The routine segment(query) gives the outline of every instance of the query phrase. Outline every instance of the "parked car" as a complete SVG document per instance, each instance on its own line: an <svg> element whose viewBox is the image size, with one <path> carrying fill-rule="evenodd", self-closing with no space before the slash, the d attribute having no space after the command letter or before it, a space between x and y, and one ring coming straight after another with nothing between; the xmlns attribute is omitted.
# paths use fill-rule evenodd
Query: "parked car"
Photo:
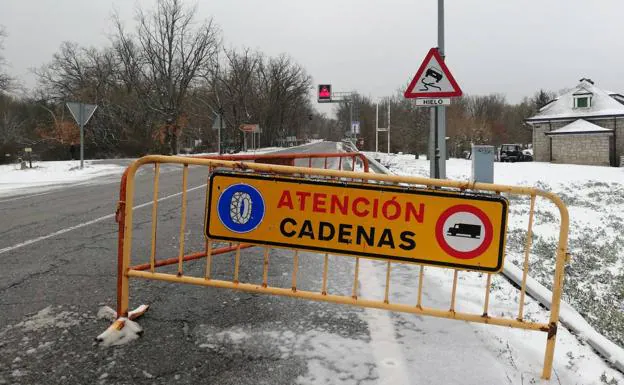
<svg viewBox="0 0 624 385"><path fill-rule="evenodd" d="M513 162L532 161L532 155L525 154L523 150L522 145L518 144L502 144L499 150L499 157L498 157L501 162Z"/></svg>
<svg viewBox="0 0 624 385"><path fill-rule="evenodd" d="M533 149L526 149L522 151L524 158L525 161L533 161Z"/></svg>

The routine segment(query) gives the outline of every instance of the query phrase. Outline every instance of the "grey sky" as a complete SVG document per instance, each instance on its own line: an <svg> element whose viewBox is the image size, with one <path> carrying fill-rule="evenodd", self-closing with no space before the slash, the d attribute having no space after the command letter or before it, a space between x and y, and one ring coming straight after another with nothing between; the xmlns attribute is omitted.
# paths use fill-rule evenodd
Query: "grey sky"
<svg viewBox="0 0 624 385"><path fill-rule="evenodd" d="M521 0L446 0L446 34L447 64L466 94L503 93L513 103L541 88L556 90L574 86L580 77L591 77L600 88L624 92L624 23L624 0ZM271 55L287 53L304 66L317 83L332 83L335 91L357 90L374 98L391 94L410 80L430 47L436 46L437 0L311 0L197 0L199 17L206 18L212 15L221 28L226 46L255 48ZM28 86L35 84L27 69L40 66L50 59L63 40L70 40L85 45L108 45L108 35L112 30L110 15L115 7L131 28L135 6L152 7L156 0L2 0L0 7L0 24L5 26L9 35L5 43L5 55L11 66L10 71Z"/></svg>

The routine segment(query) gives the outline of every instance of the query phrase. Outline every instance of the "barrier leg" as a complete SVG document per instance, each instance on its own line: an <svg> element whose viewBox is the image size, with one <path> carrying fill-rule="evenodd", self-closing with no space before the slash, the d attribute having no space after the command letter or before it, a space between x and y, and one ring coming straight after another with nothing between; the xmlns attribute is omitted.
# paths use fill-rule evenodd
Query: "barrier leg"
<svg viewBox="0 0 624 385"><path fill-rule="evenodd" d="M127 316L129 303L128 298L128 291L129 289L128 278L126 274L127 267L124 263L124 241L125 235L126 213L125 211L126 207L125 201L127 176L128 170L122 176L120 192L120 200L118 203L116 211L116 220L118 223L119 228L118 235L117 282L117 299L116 314L123 317Z"/></svg>
<svg viewBox="0 0 624 385"><path fill-rule="evenodd" d="M120 223L120 227L118 245L119 245L118 256L117 283L117 306L116 310L119 317L127 317L129 304L129 279L127 275L127 267L124 262L123 253L123 243L124 231L123 226L125 225L122 220Z"/></svg>
<svg viewBox="0 0 624 385"><path fill-rule="evenodd" d="M547 341L542 378L548 380L551 376L559 317L565 270L564 270L568 257L567 249L569 228L569 215L566 207L559 197L555 196L548 196L559 208L561 215L561 222L559 238L559 242L556 255L557 256L555 269L555 273L551 303L551 312L550 316Z"/></svg>

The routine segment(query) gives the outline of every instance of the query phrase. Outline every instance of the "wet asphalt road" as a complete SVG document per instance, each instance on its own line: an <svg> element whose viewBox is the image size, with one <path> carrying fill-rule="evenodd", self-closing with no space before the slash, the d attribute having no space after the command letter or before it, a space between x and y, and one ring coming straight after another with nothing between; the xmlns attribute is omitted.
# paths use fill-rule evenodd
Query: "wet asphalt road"
<svg viewBox="0 0 624 385"><path fill-rule="evenodd" d="M92 340L110 324L96 317L97 311L103 305L115 306L117 224L112 216L118 197L118 175L92 183L67 186L44 193L0 202L0 261L0 384L174 384L290 384L314 381L315 371L310 368L311 360L325 367L319 373L341 375L338 365L307 353L313 346L326 344L341 338L366 342L369 338L366 324L358 315L359 310L335 305L154 281L131 281L131 306L148 302L152 309L139 321L145 331L142 338L122 347L100 348ZM177 255L181 199L175 196L159 203L158 257L172 257ZM205 191L203 187L189 192L186 243L186 253L202 250ZM148 254L151 223L151 206L135 210L133 254L138 262L145 261ZM321 290L322 257L304 252L300 257L299 284L301 288ZM289 287L292 268L292 252L283 250L272 253L268 279L274 285ZM262 249L253 248L243 254L240 273L241 281L259 282L262 272ZM349 293L351 282L340 278L350 275L349 266L337 258L332 258L329 279L335 292ZM168 165L162 169L160 198L180 192L182 173L178 167ZM151 201L151 172L147 170L138 176L135 204ZM213 271L216 277L232 277L234 254L230 253L215 257ZM363 366L357 377L340 380L360 384L374 382L377 375L373 366ZM202 186L208 177L205 169L192 167L189 174L188 188ZM322 143L288 151L336 152L336 143ZM201 274L205 266L203 260L189 264L188 273ZM37 241L32 240L78 225L83 226Z"/></svg>

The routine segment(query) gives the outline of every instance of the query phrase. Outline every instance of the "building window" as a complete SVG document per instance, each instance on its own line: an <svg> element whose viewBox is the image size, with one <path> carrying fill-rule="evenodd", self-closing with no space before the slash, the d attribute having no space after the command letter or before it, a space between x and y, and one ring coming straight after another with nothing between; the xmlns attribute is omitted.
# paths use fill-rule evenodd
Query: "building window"
<svg viewBox="0 0 624 385"><path fill-rule="evenodd" d="M579 96L574 98L575 105L573 106L576 108L586 108L591 107L591 97L589 96Z"/></svg>

